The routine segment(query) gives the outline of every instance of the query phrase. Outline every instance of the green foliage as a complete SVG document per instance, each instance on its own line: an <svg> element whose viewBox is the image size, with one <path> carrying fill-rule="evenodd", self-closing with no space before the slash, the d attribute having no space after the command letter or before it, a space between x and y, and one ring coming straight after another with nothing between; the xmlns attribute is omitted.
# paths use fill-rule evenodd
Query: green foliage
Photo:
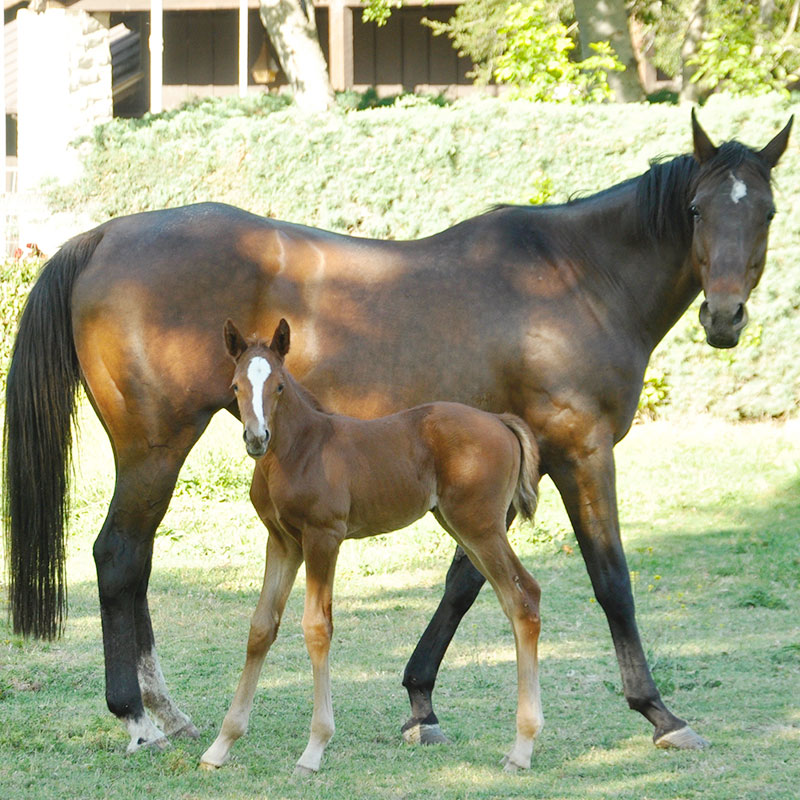
<svg viewBox="0 0 800 800"><path fill-rule="evenodd" d="M260 100L251 115L233 100L206 101L170 114L136 121L117 120L99 129L85 157L85 173L79 181L52 192L59 209L91 213L99 222L112 216L206 200L225 201L257 213L357 235L399 239L432 234L499 203L564 202L574 195L595 192L647 170L648 160L665 153L687 152L691 147L688 109L669 105L579 105L472 99L443 106L415 97L388 106L307 119L274 101ZM761 282L748 303L750 321L737 348L721 352L707 346L695 304L656 350L648 376L668 376L668 404L654 397L658 417L710 412L731 420L797 416L800 405L800 362L791 343L796 342L800 271L800 189L790 177L800 171L800 152L793 140L775 172L778 213L771 227L769 260ZM784 125L795 106L776 95L751 100L712 96L700 117L715 142L731 136L760 147ZM8 327L4 341L10 346L12 327Z"/></svg>
<svg viewBox="0 0 800 800"><path fill-rule="evenodd" d="M687 62L698 67L691 80L701 83L712 90L722 89L732 94L755 95L776 91L785 91L787 83L797 82L800 69L800 34L787 29L788 22L784 13L780 14L776 3L775 18L765 22L759 17L759 2L734 2L730 0L722 0L714 4L706 22L706 32L695 56ZM780 12L788 12L788 3L780 5Z"/></svg>
<svg viewBox="0 0 800 800"><path fill-rule="evenodd" d="M0 380L4 384L13 347L18 323L25 301L42 264L41 258L27 258L19 260L7 259L0 264Z"/></svg>
<svg viewBox="0 0 800 800"><path fill-rule="evenodd" d="M427 19L423 22L433 30L434 35L447 35L460 55L468 57L473 63L473 69L466 74L480 86L488 84L493 79L497 59L505 49L505 36L499 32L506 24L506 15L510 6L514 5L516 0L470 0L459 5L451 19L446 22Z"/></svg>
<svg viewBox="0 0 800 800"><path fill-rule="evenodd" d="M595 54L577 63L569 58L576 45L570 30L559 19L553 20L550 7L542 0L533 0L529 3L513 3L506 11L505 22L498 32L505 40L503 52L497 57L494 77L498 83L512 85L519 96L541 101L598 102L612 97L607 78L608 71L622 71L624 67L618 60L608 42L600 42L589 44Z"/></svg>
<svg viewBox="0 0 800 800"><path fill-rule="evenodd" d="M362 13L362 20L365 22L374 22L379 26L386 24L393 10L401 7L404 0L366 0Z"/></svg>
<svg viewBox="0 0 800 800"><path fill-rule="evenodd" d="M641 419L656 419L660 411L669 402L670 392L670 387L666 374L648 366L645 375L643 389L638 403L637 416Z"/></svg>

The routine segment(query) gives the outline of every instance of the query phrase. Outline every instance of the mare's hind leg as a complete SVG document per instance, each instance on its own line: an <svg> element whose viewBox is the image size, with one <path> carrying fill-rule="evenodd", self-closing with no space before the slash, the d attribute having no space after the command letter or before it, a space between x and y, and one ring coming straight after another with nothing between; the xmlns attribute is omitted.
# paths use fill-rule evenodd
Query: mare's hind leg
<svg viewBox="0 0 800 800"><path fill-rule="evenodd" d="M132 446L117 455L117 476L114 494L107 517L94 545L94 555L97 572L105 658L106 698L109 709L124 723L131 737L127 750L132 752L144 745L165 746L165 733L145 715L140 679L141 664L155 664L153 638L145 596L151 561L154 534L168 506L177 476L186 454L204 427L186 433L187 447L175 442L173 448L147 448L143 451Z"/></svg>
<svg viewBox="0 0 800 800"><path fill-rule="evenodd" d="M136 630L137 658L137 673L144 706L161 730L169 737L185 736L196 739L200 733L186 714L179 709L169 694L156 650L147 597L147 591L152 562L152 546L151 552L143 578L137 590L134 602L134 614Z"/></svg>
<svg viewBox="0 0 800 800"><path fill-rule="evenodd" d="M538 669L538 641L540 630L539 604L541 588L523 566L508 543L504 526L500 524L476 525L465 511L465 505L461 505L449 515L443 510L435 514L444 528L453 535L473 562L477 565L493 586L503 610L513 627L516 650L518 697L516 720L516 739L504 761L505 771L514 771L519 768L530 768L534 740L543 726Z"/></svg>
<svg viewBox="0 0 800 800"><path fill-rule="evenodd" d="M314 687L312 720L309 741L296 766L296 774L308 774L318 771L323 753L335 730L333 714L329 664L329 652L333 627L332 620L332 595L334 576L340 541L334 533L326 530L303 532L303 550L306 566L306 595L302 625L306 644L312 665Z"/></svg>
<svg viewBox="0 0 800 800"><path fill-rule="evenodd" d="M292 539L282 534L272 526L267 517L270 502L265 481L260 469L256 466L251 486L250 497L260 517L270 531L267 544L264 580L257 606L252 617L247 645L245 665L232 702L216 739L201 757L200 766L205 769L213 769L221 766L229 758L229 752L235 741L243 735L247 729L259 675L268 651L277 636L281 618L303 556L299 545Z"/></svg>
<svg viewBox="0 0 800 800"><path fill-rule="evenodd" d="M462 547L458 546L446 576L445 591L435 612L413 652L406 666L402 684L408 691L411 708L411 716L401 729L405 741L412 744L428 744L445 743L449 741L442 731L433 708L432 694L440 664L459 623L476 599L486 579L467 557ZM506 529L510 526L516 513L512 505L506 516Z"/></svg>
<svg viewBox="0 0 800 800"><path fill-rule="evenodd" d="M407 689L411 706L411 716L401 729L403 737L408 743L435 744L449 741L442 731L433 708L432 695L439 667L452 637L462 618L473 604L485 581L485 577L478 571L459 545L447 573L444 594L432 618L421 637L405 668L403 686Z"/></svg>

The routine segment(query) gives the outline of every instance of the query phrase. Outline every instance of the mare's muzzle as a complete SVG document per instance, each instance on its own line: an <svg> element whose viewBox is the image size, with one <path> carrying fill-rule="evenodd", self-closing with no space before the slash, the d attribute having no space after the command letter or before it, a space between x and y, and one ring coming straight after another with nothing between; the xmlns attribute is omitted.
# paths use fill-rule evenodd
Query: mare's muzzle
<svg viewBox="0 0 800 800"><path fill-rule="evenodd" d="M699 320L705 330L708 344L716 348L731 348L737 345L742 331L748 322L748 316L745 304L737 297L713 297L705 300L701 305L699 313Z"/></svg>
<svg viewBox="0 0 800 800"><path fill-rule="evenodd" d="M244 428L243 437L248 455L255 459L261 458L266 452L270 435L268 430L264 430L261 434L254 433L246 428Z"/></svg>

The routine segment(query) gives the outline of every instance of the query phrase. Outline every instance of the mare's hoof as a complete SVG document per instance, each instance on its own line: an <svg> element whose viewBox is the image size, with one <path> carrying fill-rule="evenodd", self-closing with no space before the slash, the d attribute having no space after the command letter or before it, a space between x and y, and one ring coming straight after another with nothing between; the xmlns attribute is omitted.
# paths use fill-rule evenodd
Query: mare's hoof
<svg viewBox="0 0 800 800"><path fill-rule="evenodd" d="M711 746L709 741L694 732L690 726L687 725L683 727L654 738L654 744L660 748L672 748L692 750L700 750Z"/></svg>
<svg viewBox="0 0 800 800"><path fill-rule="evenodd" d="M293 775L298 778L304 779L312 776L316 774L317 770L298 764L297 764L294 769Z"/></svg>
<svg viewBox="0 0 800 800"><path fill-rule="evenodd" d="M184 726L166 735L170 738L179 738L184 737L194 739L200 738L200 731L192 722L188 722Z"/></svg>
<svg viewBox="0 0 800 800"><path fill-rule="evenodd" d="M148 741L131 742L126 749L126 755L130 755L141 750L146 750L162 752L172 747L169 741L165 736L161 736L161 737Z"/></svg>
<svg viewBox="0 0 800 800"><path fill-rule="evenodd" d="M432 724L417 723L403 728L402 734L405 741L410 744L449 744L450 740L446 737L438 723Z"/></svg>
<svg viewBox="0 0 800 800"><path fill-rule="evenodd" d="M215 772L222 765L213 764L207 761L200 760L198 767L199 769L208 772Z"/></svg>

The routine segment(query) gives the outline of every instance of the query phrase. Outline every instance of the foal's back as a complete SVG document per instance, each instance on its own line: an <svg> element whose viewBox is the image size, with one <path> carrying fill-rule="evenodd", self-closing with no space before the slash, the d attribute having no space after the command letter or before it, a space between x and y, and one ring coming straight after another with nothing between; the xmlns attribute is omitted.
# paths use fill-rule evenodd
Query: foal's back
<svg viewBox="0 0 800 800"><path fill-rule="evenodd" d="M332 416L333 433L319 452L318 492L340 509L347 507L347 538L354 538L394 530L409 524L434 508L447 518L455 514L455 509L462 507L461 515L480 509L485 518L503 519L513 497L520 473L521 451L518 438L498 416L456 403L440 402L423 405L391 415L368 421L341 416Z"/></svg>

